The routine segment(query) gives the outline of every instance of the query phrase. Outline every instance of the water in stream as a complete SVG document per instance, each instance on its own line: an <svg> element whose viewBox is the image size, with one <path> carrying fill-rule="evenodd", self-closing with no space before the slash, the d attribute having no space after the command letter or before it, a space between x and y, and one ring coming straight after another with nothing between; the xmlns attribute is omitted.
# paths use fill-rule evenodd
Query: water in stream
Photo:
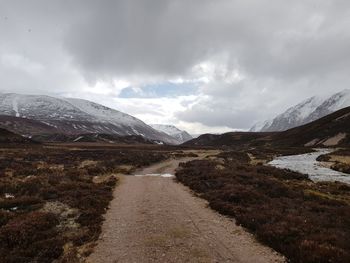
<svg viewBox="0 0 350 263"><path fill-rule="evenodd" d="M318 156L332 152L334 150L328 149L317 149L316 152L304 154L278 157L273 160L268 164L275 167L284 169L288 169L305 174L308 174L310 179L314 181L337 181L345 183L350 184L350 175L336 171L326 167L322 166L321 163L316 160Z"/></svg>

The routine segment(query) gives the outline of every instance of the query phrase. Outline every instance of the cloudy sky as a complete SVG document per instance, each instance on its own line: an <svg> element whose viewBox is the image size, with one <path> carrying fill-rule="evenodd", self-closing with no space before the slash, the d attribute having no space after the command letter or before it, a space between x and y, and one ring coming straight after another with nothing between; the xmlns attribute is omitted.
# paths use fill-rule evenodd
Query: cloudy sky
<svg viewBox="0 0 350 263"><path fill-rule="evenodd" d="M235 129L247 129L257 121L269 118L309 96L330 94L350 87L350 4L349 0L243 0L59 0L0 0L0 91L85 98L131 114L149 123L172 123L193 133L225 131Z"/></svg>

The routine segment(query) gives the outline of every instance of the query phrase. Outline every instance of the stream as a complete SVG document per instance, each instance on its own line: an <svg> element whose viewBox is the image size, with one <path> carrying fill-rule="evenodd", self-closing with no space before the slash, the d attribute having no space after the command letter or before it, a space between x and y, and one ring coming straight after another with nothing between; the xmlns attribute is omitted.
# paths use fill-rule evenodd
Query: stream
<svg viewBox="0 0 350 263"><path fill-rule="evenodd" d="M316 152L304 154L277 157L272 161L267 164L278 168L287 169L309 175L309 178L314 181L337 181L345 183L350 184L350 175L345 173L339 172L326 167L322 166L322 163L317 161L317 157L321 155L330 153L335 150L329 149L316 149L315 148Z"/></svg>

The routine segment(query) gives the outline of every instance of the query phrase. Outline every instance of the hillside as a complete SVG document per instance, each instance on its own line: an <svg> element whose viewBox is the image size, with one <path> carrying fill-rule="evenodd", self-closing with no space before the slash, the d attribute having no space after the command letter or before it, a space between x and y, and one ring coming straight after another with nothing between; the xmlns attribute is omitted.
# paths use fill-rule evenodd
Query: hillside
<svg viewBox="0 0 350 263"><path fill-rule="evenodd" d="M217 135L211 134L206 134L202 135L183 144L185 146L214 146L212 147L220 146L218 147L229 146L227 147L237 146L241 147L251 145L262 145L271 140L272 136L276 133L269 133L247 132L231 132Z"/></svg>
<svg viewBox="0 0 350 263"><path fill-rule="evenodd" d="M350 106L345 108L337 111L324 117L312 122L305 125L288 130L284 132L278 133L274 136L274 143L276 143L291 146L307 146L311 147L326 146L350 146Z"/></svg>
<svg viewBox="0 0 350 263"><path fill-rule="evenodd" d="M232 146L238 147L247 146L257 146L270 145L275 146L298 147L302 146L311 147L323 147L346 146L350 146L350 140L349 136L350 132L350 107L349 107L339 110L320 119L299 127L294 128L283 132L255 132L232 132L219 135L206 134L185 143L186 146L217 146L215 147Z"/></svg>
<svg viewBox="0 0 350 263"><path fill-rule="evenodd" d="M4 115L0 115L0 128L3 128L10 131L23 135L27 137L30 137L36 134L48 134L57 133L61 132L57 128L40 121L24 118L12 116Z"/></svg>
<svg viewBox="0 0 350 263"><path fill-rule="evenodd" d="M161 144L161 142L147 139L139 135L135 135L121 136L110 134L82 134L76 135L54 134L42 134L38 135L34 135L32 138L33 140L41 142L63 142L67 143L86 142L94 142L114 144Z"/></svg>
<svg viewBox="0 0 350 263"><path fill-rule="evenodd" d="M25 138L19 135L13 133L7 130L0 128L0 145L8 144L12 144L14 143L16 144L21 143L19 144L28 143L34 143L28 139Z"/></svg>
<svg viewBox="0 0 350 263"><path fill-rule="evenodd" d="M14 132L29 135L35 135L45 133L59 133L68 135L92 133L111 134L122 136L135 135L139 135L151 140L158 140L170 144L175 144L179 142L167 134L159 132L135 117L90 101L79 99L57 98L48 96L34 95L26 95L10 93L0 93L0 115L16 117L21 119L7 119L5 127L11 128ZM28 119L43 123L41 124L27 122ZM46 127L50 125L53 129ZM23 121L23 125L19 124Z"/></svg>

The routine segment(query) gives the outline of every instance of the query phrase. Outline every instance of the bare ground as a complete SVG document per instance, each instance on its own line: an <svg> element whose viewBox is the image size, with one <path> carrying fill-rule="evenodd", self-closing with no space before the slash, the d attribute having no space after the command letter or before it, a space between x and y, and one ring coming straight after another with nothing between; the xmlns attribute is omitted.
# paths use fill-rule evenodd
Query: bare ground
<svg viewBox="0 0 350 263"><path fill-rule="evenodd" d="M87 262L215 262L285 262L284 258L271 249L262 245L255 240L253 236L237 225L233 220L220 215L207 207L206 201L196 197L184 186L176 182L173 178L122 176L121 183L114 192L114 198L106 215L102 230L102 234L92 255L88 258ZM149 167L136 174L162 173L174 173L180 161L187 161L194 158L186 158L179 160L170 160Z"/></svg>

